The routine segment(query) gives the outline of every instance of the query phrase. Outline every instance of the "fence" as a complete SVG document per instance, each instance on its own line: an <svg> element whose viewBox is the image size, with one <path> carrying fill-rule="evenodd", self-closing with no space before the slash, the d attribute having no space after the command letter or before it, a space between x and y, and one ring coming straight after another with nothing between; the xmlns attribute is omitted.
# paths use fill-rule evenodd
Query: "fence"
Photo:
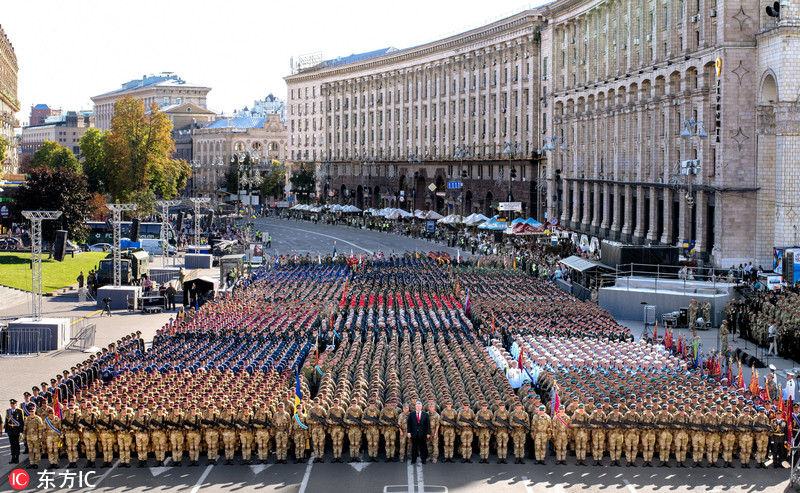
<svg viewBox="0 0 800 493"><path fill-rule="evenodd" d="M705 283L709 288L716 289L718 283L727 283L727 278L709 268L701 268L654 264L641 264L632 263L616 265L616 272L604 276L605 279L614 279L634 277L641 277L653 279L653 289L659 293L659 288L671 291L681 290L679 285L682 285L682 291L691 293L699 287L698 282ZM733 278L732 283L738 282ZM630 282L627 287L630 289Z"/></svg>
<svg viewBox="0 0 800 493"><path fill-rule="evenodd" d="M3 341L4 353L11 355L38 354L44 351L52 336L50 328L46 327L39 327L35 328L15 328L12 330L5 329L2 333L5 340Z"/></svg>

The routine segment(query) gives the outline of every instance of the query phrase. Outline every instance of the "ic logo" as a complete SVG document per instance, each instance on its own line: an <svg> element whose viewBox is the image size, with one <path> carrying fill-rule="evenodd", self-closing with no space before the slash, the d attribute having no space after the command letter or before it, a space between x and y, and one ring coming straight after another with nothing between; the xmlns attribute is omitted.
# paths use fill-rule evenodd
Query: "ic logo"
<svg viewBox="0 0 800 493"><path fill-rule="evenodd" d="M20 490L26 487L29 483L29 475L25 470L21 469L14 469L9 475L9 482L12 488L16 490Z"/></svg>

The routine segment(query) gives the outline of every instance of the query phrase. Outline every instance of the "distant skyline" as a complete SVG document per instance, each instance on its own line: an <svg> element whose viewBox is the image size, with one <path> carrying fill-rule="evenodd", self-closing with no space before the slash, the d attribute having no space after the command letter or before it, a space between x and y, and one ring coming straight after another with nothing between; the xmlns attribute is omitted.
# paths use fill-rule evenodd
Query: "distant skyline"
<svg viewBox="0 0 800 493"><path fill-rule="evenodd" d="M213 88L208 96L208 107L217 112L231 113L271 94L286 99L286 87L283 77L290 74L290 58L318 51L326 59L390 47L401 49L419 45L474 28L546 2L525 3L518 0L496 0L487 4L481 0L441 1L408 0L391 6L364 0L346 0L339 2L312 0L298 3L237 0L225 2L205 0L141 0L135 4L109 0L27 0L23 2L9 2L0 14L0 23L13 44L19 63L18 97L21 104L20 121L27 122L31 105L42 103L66 110L93 109L90 97L117 89L125 82L158 72L174 72L186 81Z"/></svg>

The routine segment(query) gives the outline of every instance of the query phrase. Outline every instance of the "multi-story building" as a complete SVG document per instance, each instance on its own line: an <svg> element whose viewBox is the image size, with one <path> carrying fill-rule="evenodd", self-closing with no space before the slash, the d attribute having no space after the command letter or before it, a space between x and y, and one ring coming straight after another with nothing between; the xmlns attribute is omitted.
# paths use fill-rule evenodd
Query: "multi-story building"
<svg viewBox="0 0 800 493"><path fill-rule="evenodd" d="M42 103L32 106L29 117L28 126L31 126L43 124L48 117L53 116L58 116L62 114L62 111L59 107L58 109L52 108L49 105Z"/></svg>
<svg viewBox="0 0 800 493"><path fill-rule="evenodd" d="M363 202L363 189L371 182L374 197L387 188L396 193L414 176L444 192L442 185L459 177L463 162L465 211L489 211L490 204L506 197L494 182L510 153L518 176L512 187L514 198L523 201L523 212L541 219L555 219L576 231L630 243L688 246L696 255L724 267L751 260L769 267L774 247L800 245L800 68L800 6L781 4L779 18L768 15L765 0L748 4L730 0L666 1L557 0L546 5L456 36L406 50L382 50L351 58L330 60L288 76L289 159L319 163L326 172L326 182ZM415 205L426 191L417 184Z"/></svg>
<svg viewBox="0 0 800 493"><path fill-rule="evenodd" d="M279 114L282 121L285 121L286 114L285 111L285 102L271 93L262 100L256 100L251 108L246 107L240 110L233 111L236 117L266 117L270 114Z"/></svg>
<svg viewBox="0 0 800 493"><path fill-rule="evenodd" d="M544 20L538 12L526 11L490 25L403 51L391 48L326 61L287 77L288 92L289 160L318 163L320 191L324 196L353 201L360 207L402 203L412 208L427 206L444 212L492 214L492 206L511 197L521 202L525 214L538 216L543 190L538 185L538 31Z"/></svg>
<svg viewBox="0 0 800 493"><path fill-rule="evenodd" d="M20 125L15 115L20 111L20 104L17 96L18 74L18 61L12 44L0 25L0 137L6 141L7 148L5 156L0 156L0 164L3 173L16 173L18 166L18 143L15 136L16 130Z"/></svg>
<svg viewBox="0 0 800 493"><path fill-rule="evenodd" d="M37 151L45 141L52 141L70 149L76 156L80 155L79 143L87 129L94 127L94 118L91 112L81 112L69 111L65 113L47 117L41 124L22 127L21 154L26 155L31 155Z"/></svg>
<svg viewBox="0 0 800 493"><path fill-rule="evenodd" d="M191 194L219 199L224 198L230 199L234 191L228 191L228 197L224 197L221 188L225 187L234 155L249 154L253 162L254 169L264 174L268 171L272 160L285 161L288 136L286 124L280 120L280 114L270 114L263 118L241 117L218 120L200 128L195 128L192 132L193 153L191 182L187 187Z"/></svg>
<svg viewBox="0 0 800 493"><path fill-rule="evenodd" d="M155 104L162 108L191 103L205 109L207 104L207 95L211 88L186 82L175 74L167 72L148 76L122 84L121 88L91 98L94 104L94 113L98 128L104 131L110 128L116 101L128 95L132 96L143 101L146 109Z"/></svg>

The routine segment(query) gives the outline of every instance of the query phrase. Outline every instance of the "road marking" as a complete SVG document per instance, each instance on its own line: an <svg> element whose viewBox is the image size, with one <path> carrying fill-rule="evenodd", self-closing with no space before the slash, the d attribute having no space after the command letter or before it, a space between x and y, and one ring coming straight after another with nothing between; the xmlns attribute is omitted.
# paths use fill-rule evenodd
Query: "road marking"
<svg viewBox="0 0 800 493"><path fill-rule="evenodd" d="M271 464L255 464L249 466L253 473L256 475L263 471L271 466Z"/></svg>
<svg viewBox="0 0 800 493"><path fill-rule="evenodd" d="M630 493L637 493L637 491L636 490L628 480L623 480L623 481Z"/></svg>
<svg viewBox="0 0 800 493"><path fill-rule="evenodd" d="M414 493L414 469L410 459L407 462L407 466L408 488L408 493Z"/></svg>
<svg viewBox="0 0 800 493"><path fill-rule="evenodd" d="M86 491L91 491L93 490L100 485L105 478L115 469L116 469L120 462L119 459L112 465L113 466L109 469L95 481L93 485L89 487Z"/></svg>
<svg viewBox="0 0 800 493"><path fill-rule="evenodd" d="M103 311L102 309L99 309L85 316L75 320L71 322L71 325L75 325L74 324L83 320L91 317Z"/></svg>
<svg viewBox="0 0 800 493"><path fill-rule="evenodd" d="M313 452L308 460L308 461L303 479L302 480L300 488L298 493L305 493L310 476L314 461L315 456ZM194 493L196 492L191 492Z"/></svg>
<svg viewBox="0 0 800 493"><path fill-rule="evenodd" d="M370 463L368 462L360 462L356 463L350 463L348 464L356 470L356 471L360 472L364 469L370 465Z"/></svg>
<svg viewBox="0 0 800 493"><path fill-rule="evenodd" d="M424 479L423 474L423 468L421 463L417 463L417 476L418 478L417 483L418 493L424 493L425 491Z"/></svg>
<svg viewBox="0 0 800 493"><path fill-rule="evenodd" d="M307 230L298 228L294 228L286 226L276 225L272 225L269 227L274 227L286 229L301 232L308 234L312 234L325 237L350 245L354 247L362 250L368 254L372 254L372 251L359 245L341 238L325 234Z"/></svg>
<svg viewBox="0 0 800 493"><path fill-rule="evenodd" d="M528 485L529 480L527 476L521 476L522 481L527 493L533 493L533 492L532 488Z"/></svg>
<svg viewBox="0 0 800 493"><path fill-rule="evenodd" d="M154 467L148 468L153 476L156 477L170 469L170 465L172 461L172 459L171 458L167 458L164 462L164 466Z"/></svg>
<svg viewBox="0 0 800 493"><path fill-rule="evenodd" d="M197 493L201 487L204 481L208 476L211 470L214 466L213 464L209 464L206 468L203 473L198 480L195 485L192 489L190 493Z"/></svg>

